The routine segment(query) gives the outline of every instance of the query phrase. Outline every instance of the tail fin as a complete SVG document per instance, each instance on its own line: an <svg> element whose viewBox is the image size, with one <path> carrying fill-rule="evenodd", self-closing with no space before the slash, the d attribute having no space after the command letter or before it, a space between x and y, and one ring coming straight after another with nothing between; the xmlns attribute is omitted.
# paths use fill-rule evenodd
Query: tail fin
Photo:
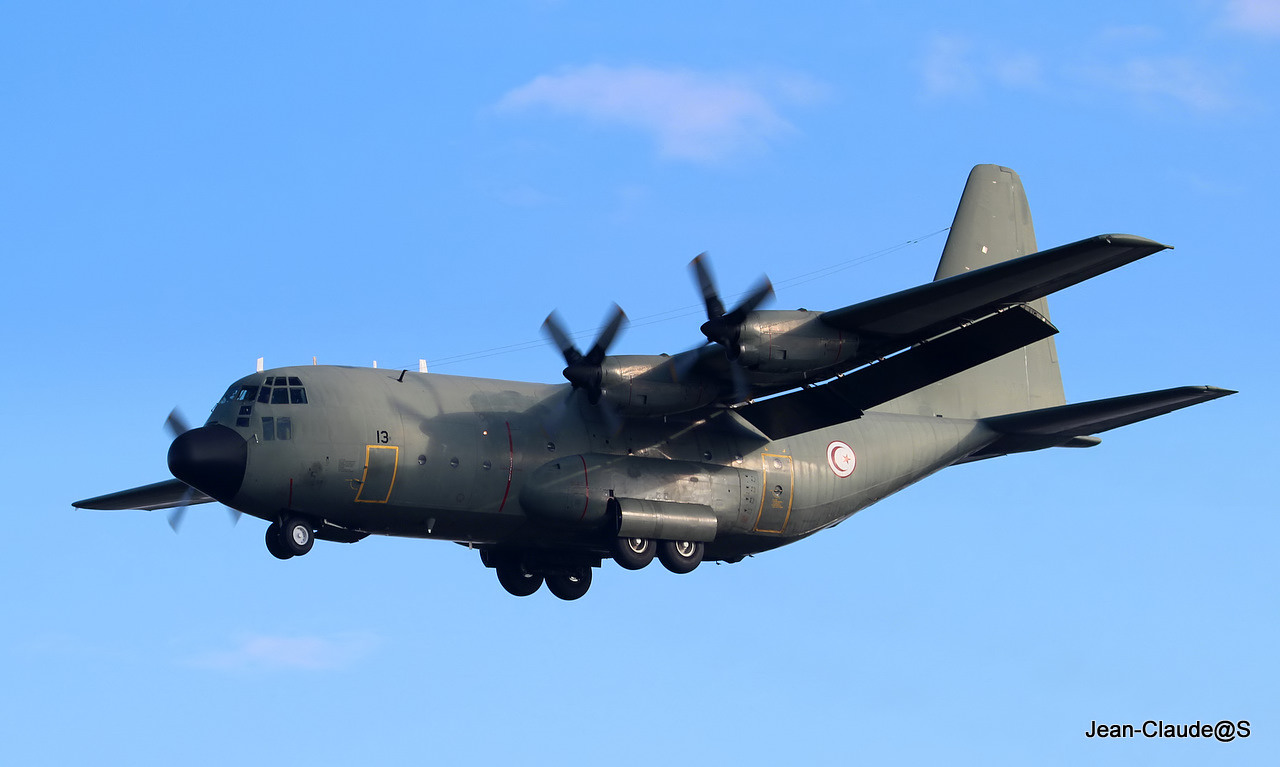
<svg viewBox="0 0 1280 767"><path fill-rule="evenodd" d="M897 399L876 409L886 411L974 419L1064 405L1065 399L1054 340L1047 338ZM978 165L970 172L934 281L1036 252L1037 248L1030 210L1020 178L1013 170L995 165ZM1042 297L1028 304L1048 320L1047 300Z"/></svg>

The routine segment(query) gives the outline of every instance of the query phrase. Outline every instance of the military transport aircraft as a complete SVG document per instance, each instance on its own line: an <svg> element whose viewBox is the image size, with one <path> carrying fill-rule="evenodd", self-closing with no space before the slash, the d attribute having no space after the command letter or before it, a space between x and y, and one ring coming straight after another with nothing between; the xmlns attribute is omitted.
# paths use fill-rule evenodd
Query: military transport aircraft
<svg viewBox="0 0 1280 767"><path fill-rule="evenodd" d="M266 521L266 548L280 560L309 553L315 540L356 542L371 534L441 539L475 547L509 593L527 597L545 584L559 599L579 599L606 557L633 571L658 560L673 573L689 573L705 559L730 562L807 537L947 466L1024 451L1098 445L1098 433L1234 393L1200 385L1073 404L1065 402L1045 296L1167 248L1143 237L1110 233L1039 252L1021 180L1008 168L980 164L968 179L933 282L828 312L759 310L772 291L766 279L731 311L721 302L704 258L691 263L709 315L701 330L710 343L672 356L610 356L607 351L626 319L617 307L594 345L583 354L552 314L543 327L564 355L566 384L551 385L355 367L299 366L257 372L232 383L204 425L189 430L174 417L167 465L175 479L77 502L84 509L176 509L214 501Z"/></svg>

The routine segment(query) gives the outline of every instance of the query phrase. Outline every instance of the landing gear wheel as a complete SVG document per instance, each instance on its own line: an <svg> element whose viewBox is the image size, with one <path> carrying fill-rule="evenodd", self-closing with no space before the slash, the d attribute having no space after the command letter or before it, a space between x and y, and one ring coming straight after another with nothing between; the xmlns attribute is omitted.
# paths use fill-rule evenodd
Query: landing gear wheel
<svg viewBox="0 0 1280 767"><path fill-rule="evenodd" d="M673 573L682 574L688 573L695 569L702 561L705 548L703 542L677 541L660 541L657 547L657 556L665 567Z"/></svg>
<svg viewBox="0 0 1280 767"><path fill-rule="evenodd" d="M637 538L617 538L611 543L612 555L615 561L622 567L629 570L639 570L651 563L657 553L657 542L651 539Z"/></svg>
<svg viewBox="0 0 1280 767"><path fill-rule="evenodd" d="M314 543L314 538L312 528L309 522L296 517L284 520L281 530L280 540L283 549L295 556L302 556L310 551Z"/></svg>
<svg viewBox="0 0 1280 767"><path fill-rule="evenodd" d="M546 576L546 583L549 590L557 597L563 600L575 600L586 594L592 582L592 573L590 567L584 567L570 574L559 573Z"/></svg>
<svg viewBox="0 0 1280 767"><path fill-rule="evenodd" d="M269 552L278 559L285 560L291 558L295 555L286 549L282 540L281 533L281 529L278 523L271 523L266 530L265 540L266 546Z"/></svg>
<svg viewBox="0 0 1280 767"><path fill-rule="evenodd" d="M504 589L514 596L523 597L532 595L540 588L544 580L543 576L528 572L518 564L503 564L496 568L498 578Z"/></svg>

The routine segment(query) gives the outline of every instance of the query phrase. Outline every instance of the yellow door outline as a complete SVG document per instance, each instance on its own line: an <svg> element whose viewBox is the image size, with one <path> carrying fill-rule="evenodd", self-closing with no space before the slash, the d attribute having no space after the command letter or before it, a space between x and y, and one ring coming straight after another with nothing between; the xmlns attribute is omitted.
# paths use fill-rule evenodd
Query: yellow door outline
<svg viewBox="0 0 1280 767"><path fill-rule="evenodd" d="M366 445L366 463L359 490L355 498L355 502L372 503L386 503L394 486L398 464L398 446ZM374 450L394 451L391 456L391 479L381 497L362 497L368 487L369 470L373 464L373 454Z"/></svg>
<svg viewBox="0 0 1280 767"><path fill-rule="evenodd" d="M780 454L761 454L764 471L764 476L760 492L761 502L754 531L768 533L782 533L786 528L793 502L794 482L793 462L791 456ZM774 495L770 487L770 470L772 466L774 477L785 469L788 479L788 487L786 491L786 503L784 508L780 498ZM771 504L771 510L783 510L783 517L782 524L776 529L761 528L766 508L766 503ZM777 467L772 465L777 461Z"/></svg>

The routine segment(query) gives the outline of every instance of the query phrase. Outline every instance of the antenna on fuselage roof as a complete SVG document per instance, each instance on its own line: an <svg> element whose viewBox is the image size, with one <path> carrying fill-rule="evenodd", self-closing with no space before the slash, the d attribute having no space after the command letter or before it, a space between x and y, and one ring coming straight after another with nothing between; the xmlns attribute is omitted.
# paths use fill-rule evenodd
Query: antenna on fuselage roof
<svg viewBox="0 0 1280 767"><path fill-rule="evenodd" d="M259 357L256 361L256 372L263 372L264 368L264 357Z"/></svg>
<svg viewBox="0 0 1280 767"><path fill-rule="evenodd" d="M428 373L427 361L424 359L419 359L419 373Z"/></svg>

